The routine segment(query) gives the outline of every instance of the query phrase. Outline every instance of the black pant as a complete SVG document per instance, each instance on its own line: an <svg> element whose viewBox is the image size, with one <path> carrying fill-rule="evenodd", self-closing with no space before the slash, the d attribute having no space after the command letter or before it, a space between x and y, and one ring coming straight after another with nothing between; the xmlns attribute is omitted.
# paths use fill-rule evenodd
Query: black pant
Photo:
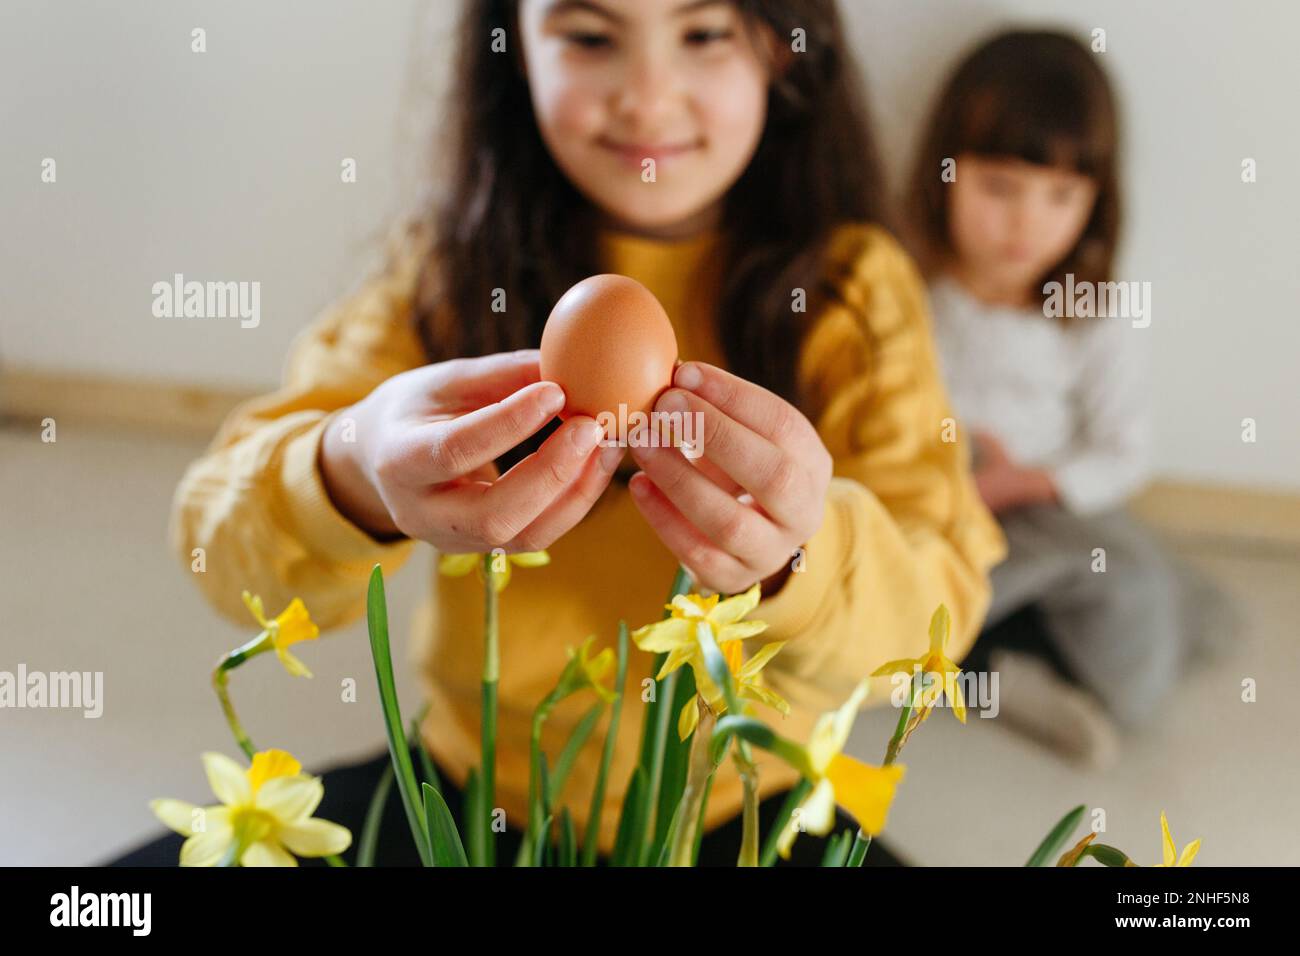
<svg viewBox="0 0 1300 956"><path fill-rule="evenodd" d="M1061 678L1077 683L1077 679L1050 639L1046 621L1037 604L1029 604L1008 615L1000 621L981 632L971 650L960 663L962 670L978 673L991 670L991 654L1000 649L1025 653L1045 660Z"/></svg>
<svg viewBox="0 0 1300 956"><path fill-rule="evenodd" d="M342 856L349 865L354 864L357 845L372 794L391 758L385 753L361 763L331 767L322 774L324 797L315 816L346 826L354 835L354 843ZM376 866L420 866L420 860L405 817L397 785L392 786L383 814L374 862ZM702 837L699 866L734 866L741 844L742 823L738 816ZM144 844L105 865L114 866L177 866L183 837L173 832ZM778 865L819 866L828 839L804 833L796 839L789 862L778 859ZM512 864L523 835L515 829L494 835L497 865ZM762 838L767 835L787 795L781 792L761 801L759 810ZM863 865L885 866L906 865L877 840L872 841ZM441 792L455 820L462 820L462 794L453 785L440 767ZM839 811L835 833L856 826L848 816ZM301 860L303 865L326 865L319 859Z"/></svg>

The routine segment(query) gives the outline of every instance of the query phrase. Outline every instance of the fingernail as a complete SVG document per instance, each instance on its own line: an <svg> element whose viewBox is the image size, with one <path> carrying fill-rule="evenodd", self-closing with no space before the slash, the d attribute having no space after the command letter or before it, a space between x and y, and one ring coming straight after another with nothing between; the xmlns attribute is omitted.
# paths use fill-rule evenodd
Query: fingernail
<svg viewBox="0 0 1300 956"><path fill-rule="evenodd" d="M658 409L663 412L668 413L675 413L688 411L688 403L684 394L680 391L676 391L670 390L661 397L658 403Z"/></svg>
<svg viewBox="0 0 1300 956"><path fill-rule="evenodd" d="M690 362L679 367L674 376L674 383L682 388L693 389L698 387L702 381L702 375L698 366Z"/></svg>
<svg viewBox="0 0 1300 956"><path fill-rule="evenodd" d="M570 430L570 436L576 455L585 456L593 450L604 435L604 429L598 422L590 421Z"/></svg>
<svg viewBox="0 0 1300 956"><path fill-rule="evenodd" d="M622 458L625 449L616 443L603 448L600 454L600 465L603 470L607 472L613 472Z"/></svg>
<svg viewBox="0 0 1300 956"><path fill-rule="evenodd" d="M557 414L563 409L565 402L565 396L561 387L549 382L543 390L543 396L541 402L543 412L549 416Z"/></svg>

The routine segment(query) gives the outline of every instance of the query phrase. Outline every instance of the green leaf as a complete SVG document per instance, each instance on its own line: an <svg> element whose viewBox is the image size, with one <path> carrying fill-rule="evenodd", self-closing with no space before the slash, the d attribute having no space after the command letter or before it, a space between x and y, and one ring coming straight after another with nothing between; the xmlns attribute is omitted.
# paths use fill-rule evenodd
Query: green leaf
<svg viewBox="0 0 1300 956"><path fill-rule="evenodd" d="M711 754L719 758L724 753L731 736L736 736L778 756L806 777L813 776L813 771L809 765L805 748L779 735L769 726L756 718L728 713L718 720L712 735Z"/></svg>
<svg viewBox="0 0 1300 956"><path fill-rule="evenodd" d="M533 848L534 855L533 864L536 867L546 866L546 859L550 846L550 834L554 817L547 815L543 822Z"/></svg>
<svg viewBox="0 0 1300 956"><path fill-rule="evenodd" d="M582 848L582 865L586 867L594 866L597 859L601 819L603 812L609 770L614 754L621 715L627 669L629 636L626 621L620 620L618 637L616 678L614 687L616 696L612 704L611 717L606 732L602 756L594 786Z"/></svg>
<svg viewBox="0 0 1300 956"><path fill-rule="evenodd" d="M656 855L654 865L656 867L667 867L669 863L672 841L681 822L685 800L681 798L671 817L666 837Z"/></svg>
<svg viewBox="0 0 1300 956"><path fill-rule="evenodd" d="M411 721L411 737L417 741L417 754L420 764L423 781L428 783L441 793L441 784L440 777L423 742L420 726L422 718L418 716Z"/></svg>
<svg viewBox="0 0 1300 956"><path fill-rule="evenodd" d="M676 731L676 720L683 706L694 699L696 692L694 673L689 667L682 667L674 674L678 679L671 689L672 705L664 713L668 725L665 729L664 751L657 797L657 807L654 814L655 826L653 845L647 848L656 854L667 842L672 815L684 792L689 771L690 737L682 742ZM652 857L648 855L642 858L647 864Z"/></svg>
<svg viewBox="0 0 1300 956"><path fill-rule="evenodd" d="M367 597L367 624L390 753L409 825L423 864L428 866L433 864L428 845L427 823L421 808L423 803L416 780L408 744L404 732L395 686L388 629L386 600L381 566L377 564L372 568Z"/></svg>
<svg viewBox="0 0 1300 956"><path fill-rule="evenodd" d="M383 813L394 781L394 770L391 761L385 768L373 792L367 811L359 841L356 866L361 867L373 867Z"/></svg>
<svg viewBox="0 0 1300 956"><path fill-rule="evenodd" d="M760 855L760 866L772 867L778 855L777 846L780 835L788 823L795 809L811 791L812 785L807 779L801 779L788 793L764 841Z"/></svg>
<svg viewBox="0 0 1300 956"><path fill-rule="evenodd" d="M697 864L700 849L705 829L704 823L706 816L708 804L714 779L714 773L711 772L705 783L703 796L700 803L700 808L695 833L695 838L693 843L691 860L693 866Z"/></svg>
<svg viewBox="0 0 1300 956"><path fill-rule="evenodd" d="M604 704L602 700L588 710L576 726L560 756L556 762L548 787L547 798L551 805L557 804L565 783L579 752L593 731L604 709Z"/></svg>
<svg viewBox="0 0 1300 956"><path fill-rule="evenodd" d="M661 842L667 830L668 820L680 797L680 788L684 786L687 748L671 731L674 719L681 707L694 691L693 678L688 669L680 668L659 681L654 700L645 705L638 765L646 773L646 796L633 827L642 836L643 842L632 865L645 864L657 841ZM678 566L665 603L670 605L675 596L689 592L690 578L685 569ZM657 676L667 658L666 652L654 656L651 674ZM671 610L665 610L664 619L671 616ZM690 693L685 693L685 684L690 684Z"/></svg>
<svg viewBox="0 0 1300 956"><path fill-rule="evenodd" d="M846 829L828 839L826 845L820 865L824 867L843 867L848 857L850 845L853 838L853 831Z"/></svg>
<svg viewBox="0 0 1300 956"><path fill-rule="evenodd" d="M561 812L560 821L560 843L558 857L558 865L564 867L572 867L577 865L577 849L575 828L568 808L564 807Z"/></svg>
<svg viewBox="0 0 1300 956"><path fill-rule="evenodd" d="M638 827L638 823L642 818L642 805L647 797L647 777L645 768L637 766L632 773L624 798L617 830L615 846L611 854L610 865L620 867L636 865L644 842L644 834Z"/></svg>
<svg viewBox="0 0 1300 956"><path fill-rule="evenodd" d="M440 793L428 784L422 784L424 811L429 834L429 843L435 867L467 867L468 863L463 845L453 819L447 806Z"/></svg>
<svg viewBox="0 0 1300 956"><path fill-rule="evenodd" d="M1040 867L1051 866L1061 855L1072 833L1076 830L1086 811L1086 805L1080 805L1067 813L1048 834L1026 863L1026 867Z"/></svg>

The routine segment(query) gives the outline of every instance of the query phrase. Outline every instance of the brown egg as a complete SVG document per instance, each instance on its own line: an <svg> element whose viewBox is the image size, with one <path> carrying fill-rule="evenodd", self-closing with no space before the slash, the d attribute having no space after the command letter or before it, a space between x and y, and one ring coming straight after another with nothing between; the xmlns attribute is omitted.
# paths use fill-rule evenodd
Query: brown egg
<svg viewBox="0 0 1300 956"><path fill-rule="evenodd" d="M558 300L548 318L540 344L540 377L561 385L567 399L560 418L578 414L594 417L608 411L617 422L620 404L626 406L625 415L650 412L660 393L670 385L678 352L674 329L664 309L654 295L639 282L619 274L598 274L576 283Z"/></svg>

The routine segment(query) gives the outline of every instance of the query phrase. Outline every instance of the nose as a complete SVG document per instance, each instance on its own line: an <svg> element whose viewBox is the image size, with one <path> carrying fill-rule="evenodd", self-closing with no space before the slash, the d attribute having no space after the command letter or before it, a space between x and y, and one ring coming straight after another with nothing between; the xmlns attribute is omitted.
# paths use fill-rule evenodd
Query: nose
<svg viewBox="0 0 1300 956"><path fill-rule="evenodd" d="M1010 204L1010 210L1007 223L1008 231L1018 244L1025 242L1037 231L1040 217L1038 211L1030 200L1022 195Z"/></svg>
<svg viewBox="0 0 1300 956"><path fill-rule="evenodd" d="M675 93L673 71L664 53L644 48L633 52L629 58L620 88L616 94L615 112L628 121L629 128L653 134L664 128Z"/></svg>

